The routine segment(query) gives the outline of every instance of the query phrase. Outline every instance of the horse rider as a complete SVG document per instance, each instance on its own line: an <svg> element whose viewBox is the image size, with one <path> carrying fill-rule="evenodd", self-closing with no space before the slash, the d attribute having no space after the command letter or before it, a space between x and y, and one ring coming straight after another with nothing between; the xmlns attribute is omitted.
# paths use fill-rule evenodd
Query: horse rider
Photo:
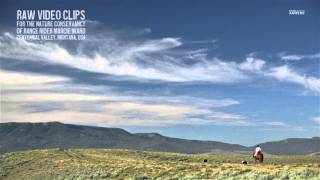
<svg viewBox="0 0 320 180"><path fill-rule="evenodd" d="M255 149L255 151L254 156L257 157L258 153L261 152L262 152L262 150L258 144Z"/></svg>

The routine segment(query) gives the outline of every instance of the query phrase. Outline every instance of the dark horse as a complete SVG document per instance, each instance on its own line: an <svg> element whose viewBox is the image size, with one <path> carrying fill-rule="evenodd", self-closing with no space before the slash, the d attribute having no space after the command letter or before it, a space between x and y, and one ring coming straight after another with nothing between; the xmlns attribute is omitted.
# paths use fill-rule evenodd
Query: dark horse
<svg viewBox="0 0 320 180"><path fill-rule="evenodd" d="M257 154L257 155L256 157L254 152L253 155L254 160L255 158L255 162L259 161L257 162L262 163L264 158L264 156L262 152L260 150Z"/></svg>

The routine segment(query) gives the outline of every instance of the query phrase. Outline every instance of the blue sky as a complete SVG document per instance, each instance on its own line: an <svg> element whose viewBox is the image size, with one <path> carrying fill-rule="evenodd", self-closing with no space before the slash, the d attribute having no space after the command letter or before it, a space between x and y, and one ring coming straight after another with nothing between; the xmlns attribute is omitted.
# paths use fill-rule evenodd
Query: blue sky
<svg viewBox="0 0 320 180"><path fill-rule="evenodd" d="M319 136L320 124L320 23L320 3L316 1L270 1L266 2L250 1L141 1L95 1L91 2L59 1L44 2L33 0L27 3L23 1L6 1L0 10L0 19L1 105L1 122L39 122L58 121L69 123L123 128L131 132L158 132L164 135L182 138L221 141L246 145L253 145L260 142L283 139L290 137L306 137ZM87 21L87 39L83 41L54 41L46 42L17 40L15 37L16 9L85 9ZM288 16L288 9L305 9L305 16Z"/></svg>

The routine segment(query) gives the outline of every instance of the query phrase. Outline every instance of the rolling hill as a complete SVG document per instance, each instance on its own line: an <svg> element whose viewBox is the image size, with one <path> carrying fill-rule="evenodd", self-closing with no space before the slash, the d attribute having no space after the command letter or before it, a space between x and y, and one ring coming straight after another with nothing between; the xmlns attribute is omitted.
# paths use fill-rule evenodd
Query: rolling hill
<svg viewBox="0 0 320 180"><path fill-rule="evenodd" d="M315 137L311 138L291 138L279 141L268 142L260 144L264 151L265 151L272 154L286 154L290 155L305 154L319 154L320 150L320 137Z"/></svg>
<svg viewBox="0 0 320 180"><path fill-rule="evenodd" d="M119 128L108 128L65 124L58 122L51 122L47 123L0 123L0 153L36 149L59 148L65 149L74 148L121 148L139 150L168 152L187 153L199 153L222 152L228 151L229 152L251 151L254 148L245 146L214 141L210 141L188 140L163 136L157 133L131 133ZM320 137L315 137L310 139L289 139L281 141L262 143L261 146L265 152L273 154L307 154L320 152Z"/></svg>

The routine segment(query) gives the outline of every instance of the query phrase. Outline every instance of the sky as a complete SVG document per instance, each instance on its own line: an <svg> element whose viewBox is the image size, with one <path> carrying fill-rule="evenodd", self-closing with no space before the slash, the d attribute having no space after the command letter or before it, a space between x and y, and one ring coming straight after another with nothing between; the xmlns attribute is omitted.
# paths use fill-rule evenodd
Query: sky
<svg viewBox="0 0 320 180"><path fill-rule="evenodd" d="M294 0L248 1L224 1L220 0L206 1L177 0L103 1L94 0L89 2L63 1L10 1L2 1L0 9L0 50L1 122L46 122L55 121L74 124L108 127L118 127L134 133L141 132L157 132L165 136L190 139L220 141L245 145L254 145L258 143L289 138L320 136L320 2L315 0L303 1ZM17 39L15 35L17 9L84 9L86 13L87 38L83 41L27 41ZM306 10L304 15L288 15L291 9Z"/></svg>

